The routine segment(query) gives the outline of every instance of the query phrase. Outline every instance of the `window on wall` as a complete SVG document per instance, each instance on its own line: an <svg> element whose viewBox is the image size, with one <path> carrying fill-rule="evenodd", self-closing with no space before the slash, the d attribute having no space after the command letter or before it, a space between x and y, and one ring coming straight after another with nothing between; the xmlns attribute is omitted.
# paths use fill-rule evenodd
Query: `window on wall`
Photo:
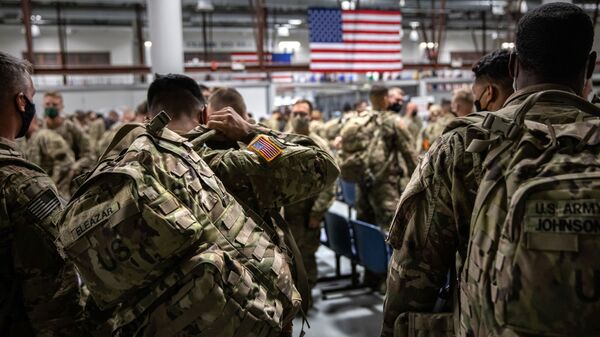
<svg viewBox="0 0 600 337"><path fill-rule="evenodd" d="M82 65L94 66L99 65L110 65L110 52L68 52L66 55L66 64L79 66ZM35 65L60 65L60 53L54 52L36 52L34 55ZM27 53L23 53L24 59Z"/></svg>

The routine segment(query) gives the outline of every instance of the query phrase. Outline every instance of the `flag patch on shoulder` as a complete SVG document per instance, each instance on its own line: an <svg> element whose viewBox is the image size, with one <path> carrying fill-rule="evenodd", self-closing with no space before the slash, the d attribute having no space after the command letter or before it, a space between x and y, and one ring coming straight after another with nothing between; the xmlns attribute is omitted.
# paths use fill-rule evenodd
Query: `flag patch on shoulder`
<svg viewBox="0 0 600 337"><path fill-rule="evenodd" d="M269 162L270 162L282 154L282 149L276 144L265 135L259 135L255 137L249 145L248 148L262 157Z"/></svg>
<svg viewBox="0 0 600 337"><path fill-rule="evenodd" d="M47 217L58 207L60 206L60 202L57 196L51 189L47 189L46 191L30 202L27 208L30 214L40 221L44 220Z"/></svg>

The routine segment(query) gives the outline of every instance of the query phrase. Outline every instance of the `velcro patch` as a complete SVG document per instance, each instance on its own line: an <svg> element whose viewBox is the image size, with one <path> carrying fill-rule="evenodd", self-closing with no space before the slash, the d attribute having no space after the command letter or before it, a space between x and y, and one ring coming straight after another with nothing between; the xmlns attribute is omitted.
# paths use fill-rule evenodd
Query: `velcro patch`
<svg viewBox="0 0 600 337"><path fill-rule="evenodd" d="M42 193L32 200L27 207L27 211L35 218L39 221L46 219L56 208L60 206L60 200L52 189L48 189Z"/></svg>
<svg viewBox="0 0 600 337"><path fill-rule="evenodd" d="M270 162L282 154L282 148L281 148L267 136L263 135L259 135L255 137L249 145L248 148L262 157L268 162Z"/></svg>

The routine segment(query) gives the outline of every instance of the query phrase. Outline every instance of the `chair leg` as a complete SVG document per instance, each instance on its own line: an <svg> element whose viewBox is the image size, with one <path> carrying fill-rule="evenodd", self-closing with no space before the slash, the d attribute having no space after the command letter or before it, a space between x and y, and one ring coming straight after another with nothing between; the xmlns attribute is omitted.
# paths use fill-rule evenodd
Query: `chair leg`
<svg viewBox="0 0 600 337"><path fill-rule="evenodd" d="M335 275L331 276L327 276L318 278L316 282L325 282L341 280L350 278L354 278L352 274L347 274L345 275L341 273L341 255L337 254L335 254Z"/></svg>

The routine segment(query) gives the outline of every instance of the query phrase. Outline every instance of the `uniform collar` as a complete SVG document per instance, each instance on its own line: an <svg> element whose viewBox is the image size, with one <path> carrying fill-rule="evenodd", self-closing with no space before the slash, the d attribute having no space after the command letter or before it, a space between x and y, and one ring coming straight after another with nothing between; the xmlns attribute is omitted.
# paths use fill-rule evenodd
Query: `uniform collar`
<svg viewBox="0 0 600 337"><path fill-rule="evenodd" d="M529 86L517 91L510 95L504 104L503 108L511 105L520 104L527 97L534 93L547 90L557 90L566 91L571 93L575 93L571 88L563 85L554 84L548 83L543 83L545 84L540 84Z"/></svg>
<svg viewBox="0 0 600 337"><path fill-rule="evenodd" d="M20 152L17 148L17 145L15 141L10 140L6 138L0 137L0 152L11 155L16 156L21 156Z"/></svg>

